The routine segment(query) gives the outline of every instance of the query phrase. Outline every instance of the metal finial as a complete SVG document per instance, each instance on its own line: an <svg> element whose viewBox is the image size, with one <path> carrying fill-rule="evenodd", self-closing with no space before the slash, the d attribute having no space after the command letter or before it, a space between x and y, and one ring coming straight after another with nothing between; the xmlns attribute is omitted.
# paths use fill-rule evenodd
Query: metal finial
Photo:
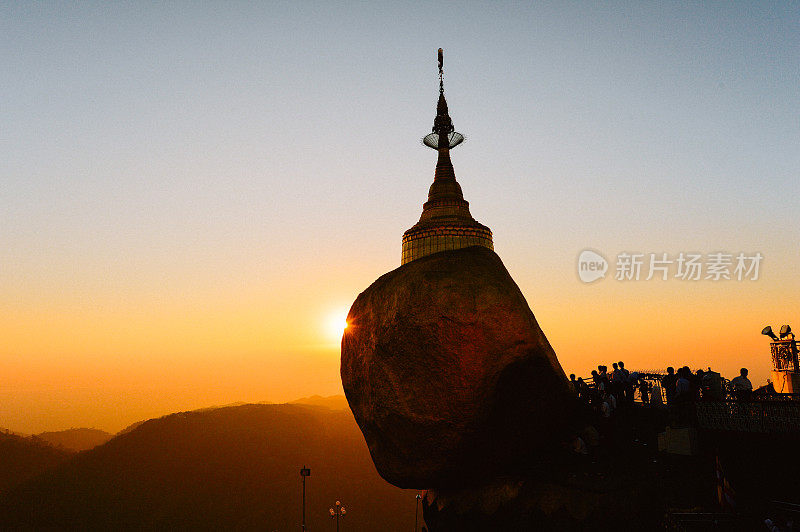
<svg viewBox="0 0 800 532"><path fill-rule="evenodd" d="M443 93L443 49L439 47L438 52L438 64L440 84L440 93Z"/></svg>
<svg viewBox="0 0 800 532"><path fill-rule="evenodd" d="M464 141L464 136L454 130L449 114L446 100L444 96L443 81L443 48L438 48L438 61L440 88L440 93L437 105L437 113L432 130L432 133L425 136L422 140L423 144L433 149L452 148Z"/></svg>

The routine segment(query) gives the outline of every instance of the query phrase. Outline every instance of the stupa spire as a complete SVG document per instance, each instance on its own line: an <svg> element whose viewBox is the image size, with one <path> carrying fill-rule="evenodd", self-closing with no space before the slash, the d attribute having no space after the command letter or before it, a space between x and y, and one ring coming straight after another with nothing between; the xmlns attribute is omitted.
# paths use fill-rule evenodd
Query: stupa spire
<svg viewBox="0 0 800 532"><path fill-rule="evenodd" d="M449 114L447 102L444 94L443 77L443 50L439 47L438 52L439 86L439 96L437 104L437 111L431 133L423 138L423 143L432 149L436 149L439 153L436 169L435 179L455 179L455 176L449 154L449 150L460 144L464 141L464 136L454 130L452 120Z"/></svg>
<svg viewBox="0 0 800 532"><path fill-rule="evenodd" d="M403 240L402 265L432 253L477 245L493 249L492 236L490 229L475 221L470 214L468 202L464 200L462 190L457 181L450 157L450 150L464 141L464 136L454 130L444 93L443 78L443 51L440 47L438 51L439 81L439 97L432 132L423 138L423 144L438 151L438 157L433 184L429 188L428 200L423 206L423 210L419 222L413 227L404 233Z"/></svg>
<svg viewBox="0 0 800 532"><path fill-rule="evenodd" d="M432 130L432 132L438 135L437 149L449 148L449 134L455 131L448 110L446 99L444 94L443 79L443 50L439 47L438 52L439 84L439 98L437 104L437 112Z"/></svg>

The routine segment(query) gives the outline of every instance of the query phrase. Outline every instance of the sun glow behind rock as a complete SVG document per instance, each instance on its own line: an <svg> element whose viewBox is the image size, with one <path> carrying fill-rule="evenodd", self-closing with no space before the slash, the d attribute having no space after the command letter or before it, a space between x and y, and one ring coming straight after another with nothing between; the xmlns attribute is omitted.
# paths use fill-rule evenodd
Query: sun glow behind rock
<svg viewBox="0 0 800 532"><path fill-rule="evenodd" d="M327 332L331 339L340 340L348 326L348 323L346 318L347 314L347 309L341 309L341 310L331 313L327 320Z"/></svg>

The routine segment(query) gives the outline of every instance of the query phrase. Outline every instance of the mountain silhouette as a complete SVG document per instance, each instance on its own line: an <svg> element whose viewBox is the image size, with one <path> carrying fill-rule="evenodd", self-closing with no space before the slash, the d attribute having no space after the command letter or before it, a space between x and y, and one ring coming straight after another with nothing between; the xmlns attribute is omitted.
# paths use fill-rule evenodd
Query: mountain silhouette
<svg viewBox="0 0 800 532"><path fill-rule="evenodd" d="M308 405L321 406L335 410L342 410L349 411L349 405L344 395L323 396L317 395L313 395L313 396L301 398L290 402L290 404L304 404Z"/></svg>
<svg viewBox="0 0 800 532"><path fill-rule="evenodd" d="M77 452L91 449L106 442L111 439L113 435L102 430L91 428L73 428L68 430L44 432L35 435L40 439L44 440L54 446Z"/></svg>
<svg viewBox="0 0 800 532"><path fill-rule="evenodd" d="M330 530L332 525L328 509L338 499L348 509L341 530L401 532L413 528L416 491L396 489L378 476L365 443L349 410L344 411L300 404L252 404L173 414L144 422L93 450L82 452L59 466L0 495L0 522L14 529L35 529L151 530L155 529L202 530L221 529L282 531L299 530L301 510L301 466L312 469L307 482L307 531Z"/></svg>
<svg viewBox="0 0 800 532"><path fill-rule="evenodd" d="M146 422L148 420L142 420L131 424L120 431L115 435L118 436L131 432Z"/></svg>
<svg viewBox="0 0 800 532"><path fill-rule="evenodd" d="M25 437L7 432L0 432L0 494L27 480L68 460L73 453L63 449L55 448L45 441L36 437Z"/></svg>

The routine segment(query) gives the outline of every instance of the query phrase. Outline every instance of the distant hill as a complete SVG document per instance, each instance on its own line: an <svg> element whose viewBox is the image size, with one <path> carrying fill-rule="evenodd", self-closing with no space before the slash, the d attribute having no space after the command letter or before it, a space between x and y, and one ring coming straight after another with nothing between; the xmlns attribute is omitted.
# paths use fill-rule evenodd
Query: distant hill
<svg viewBox="0 0 800 532"><path fill-rule="evenodd" d="M30 434L15 431L2 427L0 427L0 433L9 434L13 434L24 437L28 437L32 435Z"/></svg>
<svg viewBox="0 0 800 532"><path fill-rule="evenodd" d="M332 529L328 509L338 498L348 508L343 530L393 532L413 529L415 491L397 489L381 479L375 470L363 438L350 412L304 405L254 404L175 414L148 421L98 447L79 454L61 466L0 495L0 523L11 528L127 529L194 530L224 529L280 531L299 530L301 506L300 467L309 466L312 473L307 486L307 522L309 531Z"/></svg>
<svg viewBox="0 0 800 532"><path fill-rule="evenodd" d="M291 401L290 404L303 404L308 405L321 406L335 410L342 410L349 411L349 405L344 395L323 396L315 395L313 396L307 397Z"/></svg>
<svg viewBox="0 0 800 532"><path fill-rule="evenodd" d="M35 435L39 438L49 443L54 446L77 452L91 449L105 443L113 437L113 435L104 431L98 429L82 428L74 428L60 431L45 432Z"/></svg>
<svg viewBox="0 0 800 532"><path fill-rule="evenodd" d="M129 433L137 428L147 421L148 420L142 420L131 424L120 431L115 435L118 436Z"/></svg>
<svg viewBox="0 0 800 532"><path fill-rule="evenodd" d="M240 406L251 404L271 405L276 404L300 404L316 406L321 406L335 410L345 410L349 411L349 405L344 395L323 396L317 395L305 397L286 403L276 403L268 401L261 401L256 403L236 402L201 408L193 411L198 412L213 410L221 408ZM148 420L142 420L131 424L120 431L116 434L117 436L128 433L137 428Z"/></svg>
<svg viewBox="0 0 800 532"><path fill-rule="evenodd" d="M43 440L35 437L23 437L12 433L0 432L0 493L4 492L31 478L64 462L69 459L72 453L62 449L55 448Z"/></svg>

